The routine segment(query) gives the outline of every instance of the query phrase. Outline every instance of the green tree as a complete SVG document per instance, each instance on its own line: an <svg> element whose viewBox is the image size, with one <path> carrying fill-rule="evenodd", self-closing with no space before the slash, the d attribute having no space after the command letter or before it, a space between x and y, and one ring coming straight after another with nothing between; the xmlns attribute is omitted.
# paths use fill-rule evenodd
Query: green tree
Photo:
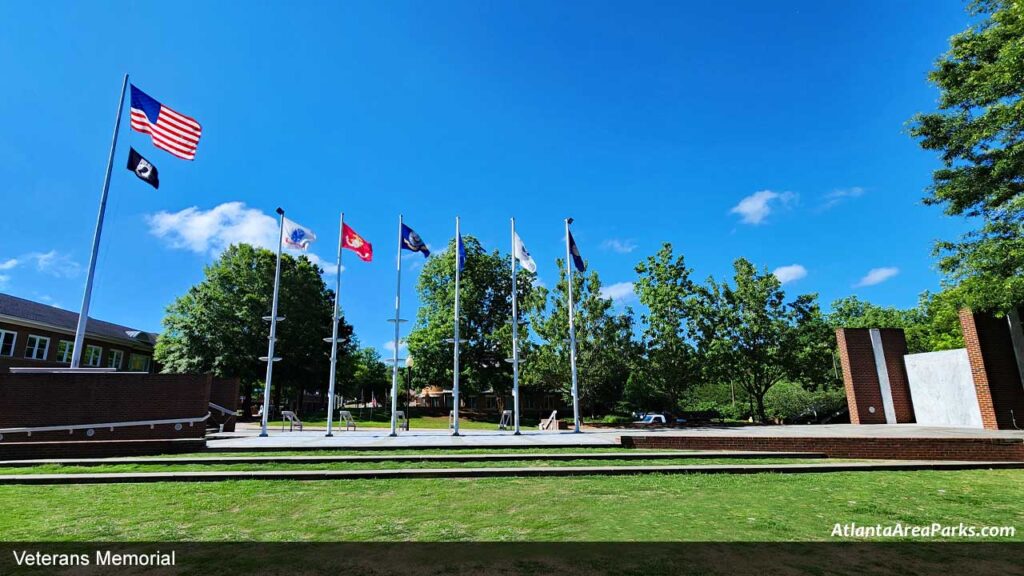
<svg viewBox="0 0 1024 576"><path fill-rule="evenodd" d="M788 302L777 278L766 270L760 272L747 260L740 258L734 262L734 284L718 283L711 278L699 290L701 295L694 314L700 351L709 377L720 381L733 382L747 392L761 421L767 420L764 402L765 394L776 384L784 380L799 382L809 386L827 379L831 369L831 353L835 340L816 303L817 295L801 295Z"/></svg>
<svg viewBox="0 0 1024 576"><path fill-rule="evenodd" d="M511 356L511 262L509 256L498 251L486 252L475 237L466 235L463 239L466 255L465 269L460 273L460 338L463 342L460 352L460 390L467 393L494 391L500 402L512 386L512 367L504 360ZM455 242L453 238L446 250L428 260L419 277L418 288L420 303L416 325L408 337L409 354L414 358L414 378L416 386L431 385L451 387L454 360L452 344L445 340L453 338L455 283ZM533 283L536 275L520 268L517 274L518 302L522 319L530 310L535 301ZM525 341L529 332L524 327L520 332L520 340Z"/></svg>
<svg viewBox="0 0 1024 576"><path fill-rule="evenodd" d="M695 285L690 279L691 270L686 267L683 255L674 256L672 245L666 242L656 255L649 257L636 266L638 277L635 287L640 302L646 306L648 312L642 315L644 361L640 362L640 372L643 376L630 382L631 396L656 404L637 405L638 408L677 410L681 399L687 390L699 381L701 364L693 344L695 327L692 321L696 294ZM643 385L650 387L648 391L642 392Z"/></svg>
<svg viewBox="0 0 1024 576"><path fill-rule="evenodd" d="M374 347L367 347L357 350L353 356L353 375L350 386L344 387L347 397L356 398L368 402L372 398L376 397L382 401L390 393L391 385L391 373L388 367L381 359L379 352Z"/></svg>
<svg viewBox="0 0 1024 576"><path fill-rule="evenodd" d="M601 283L597 273L592 271L588 274L578 274L573 277L577 350L577 366L578 388L582 413L588 412L593 416L602 411L611 411L621 398L638 350L633 339L633 316L630 308L620 313L615 311L611 299L601 296ZM559 279L554 289L540 288L541 300L549 305L535 307L532 313L531 324L540 340L530 351L524 372L525 380L536 389L561 393L567 401L571 398L571 373L568 335L568 285L563 262L558 259Z"/></svg>
<svg viewBox="0 0 1024 576"><path fill-rule="evenodd" d="M828 317L829 324L835 328L900 328L904 330L909 353L929 352L964 347L958 313L960 298L960 290L947 290L936 294L926 292L921 295L917 306L908 310L894 307L883 307L861 300L854 295L833 302Z"/></svg>
<svg viewBox="0 0 1024 576"><path fill-rule="evenodd" d="M943 166L935 171L926 203L943 205L947 214L968 216L980 225L954 242L946 241L936 244L940 267L950 280L964 288L964 302L975 309L1006 312L1024 301L1024 130L1024 3L1013 0L974 0L969 9L980 20L950 40L950 50L939 59L929 78L940 90L938 111L913 117L910 132L924 149L940 151Z"/></svg>
<svg viewBox="0 0 1024 576"><path fill-rule="evenodd" d="M243 243L226 249L216 262L204 268L205 278L169 306L163 322L164 330L157 342L155 356L166 372L201 373L211 372L221 377L239 377L242 386L244 413L249 415L254 388L264 380L266 364L257 359L266 353L269 325L262 318L270 314L276 254ZM275 405L284 406L283 398L293 398L297 408L306 389L327 392L330 348L321 340L331 333L333 292L327 288L321 276L322 271L304 256L297 258L284 254L282 260L279 314L287 318L278 325L276 349L283 359L274 366ZM354 344L352 329L342 318L339 331L341 363L339 369L343 374Z"/></svg>

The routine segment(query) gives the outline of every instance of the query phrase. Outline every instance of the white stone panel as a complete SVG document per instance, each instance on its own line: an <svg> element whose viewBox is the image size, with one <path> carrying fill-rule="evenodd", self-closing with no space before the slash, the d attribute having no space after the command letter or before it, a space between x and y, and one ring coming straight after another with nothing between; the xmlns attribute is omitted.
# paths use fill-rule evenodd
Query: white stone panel
<svg viewBox="0 0 1024 576"><path fill-rule="evenodd" d="M966 349L952 350L908 355L904 356L916 421L919 425L983 428L981 415Z"/></svg>

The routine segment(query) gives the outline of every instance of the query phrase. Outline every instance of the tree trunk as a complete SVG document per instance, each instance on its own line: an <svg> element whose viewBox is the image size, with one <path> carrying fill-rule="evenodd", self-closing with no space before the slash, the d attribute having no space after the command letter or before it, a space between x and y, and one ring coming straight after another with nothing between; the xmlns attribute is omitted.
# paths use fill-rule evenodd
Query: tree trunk
<svg viewBox="0 0 1024 576"><path fill-rule="evenodd" d="M252 418L252 402L253 384L249 382L243 385L242 412L241 420L246 421L250 421Z"/></svg>
<svg viewBox="0 0 1024 576"><path fill-rule="evenodd" d="M756 408L758 417L761 423L765 423L768 421L765 410L764 403L764 392L759 392L754 395L756 402Z"/></svg>

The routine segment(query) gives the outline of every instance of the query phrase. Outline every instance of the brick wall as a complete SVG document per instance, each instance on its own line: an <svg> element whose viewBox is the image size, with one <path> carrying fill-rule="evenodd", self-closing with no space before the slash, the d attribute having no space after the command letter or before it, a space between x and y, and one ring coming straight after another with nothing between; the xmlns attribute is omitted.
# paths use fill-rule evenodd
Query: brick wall
<svg viewBox="0 0 1024 576"><path fill-rule="evenodd" d="M644 449L787 451L821 453L831 458L864 458L926 460L1003 461L1024 461L1024 439L956 438L906 438L824 437L820 438L800 437L684 436L638 436L622 436L622 444L626 447Z"/></svg>
<svg viewBox="0 0 1024 576"><path fill-rule="evenodd" d="M48 373L44 374L0 374L0 428L31 427L187 418L200 418L207 414L212 379L210 375L150 374L115 373L107 374L86 374ZM119 428L94 428L92 437L87 435L85 430L33 433L30 437L25 433L7 433L0 442L0 446L9 442L85 441L187 438L202 438L205 433L205 423L185 424L178 431L173 424Z"/></svg>
<svg viewBox="0 0 1024 576"><path fill-rule="evenodd" d="M232 411L237 411L239 402L239 391L240 383L239 378L212 378L209 402L213 403ZM211 418L211 423L223 426L223 430L229 432L234 431L237 417L233 415L229 416L215 409L210 408Z"/></svg>
<svg viewBox="0 0 1024 576"><path fill-rule="evenodd" d="M851 423L862 424L885 423L879 384L875 369L869 331L865 329L838 328L836 332L837 341ZM874 413L869 412L869 405L875 408Z"/></svg>
<svg viewBox="0 0 1024 576"><path fill-rule="evenodd" d="M1014 429L1014 418L1018 427L1024 428L1024 389L1018 369L1006 318L997 318L990 314L974 313L968 309L960 310L960 321L976 390L984 429Z"/></svg>

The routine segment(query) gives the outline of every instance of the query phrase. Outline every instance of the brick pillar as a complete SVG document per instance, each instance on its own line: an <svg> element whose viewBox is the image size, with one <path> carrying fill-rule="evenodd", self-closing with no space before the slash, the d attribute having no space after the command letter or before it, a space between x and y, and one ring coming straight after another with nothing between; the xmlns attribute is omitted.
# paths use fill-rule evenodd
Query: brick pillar
<svg viewBox="0 0 1024 576"><path fill-rule="evenodd" d="M854 328L838 328L836 332L851 422L855 424L887 424L881 385L870 329ZM915 421L912 400L903 357L907 352L905 336L902 329L880 329L879 333L884 361L884 374L888 376L896 423L911 423Z"/></svg>
<svg viewBox="0 0 1024 576"><path fill-rule="evenodd" d="M897 423L912 423L916 422L910 388L904 358L908 353L904 329L879 329L885 358L886 370L889 379L893 404Z"/></svg>
<svg viewBox="0 0 1024 576"><path fill-rule="evenodd" d="M1012 343L1009 326L1006 318L997 318L991 314L975 313L968 309L962 309L959 315L979 405L984 429L1013 429L1015 420L1017 426L1024 427L1024 391Z"/></svg>

